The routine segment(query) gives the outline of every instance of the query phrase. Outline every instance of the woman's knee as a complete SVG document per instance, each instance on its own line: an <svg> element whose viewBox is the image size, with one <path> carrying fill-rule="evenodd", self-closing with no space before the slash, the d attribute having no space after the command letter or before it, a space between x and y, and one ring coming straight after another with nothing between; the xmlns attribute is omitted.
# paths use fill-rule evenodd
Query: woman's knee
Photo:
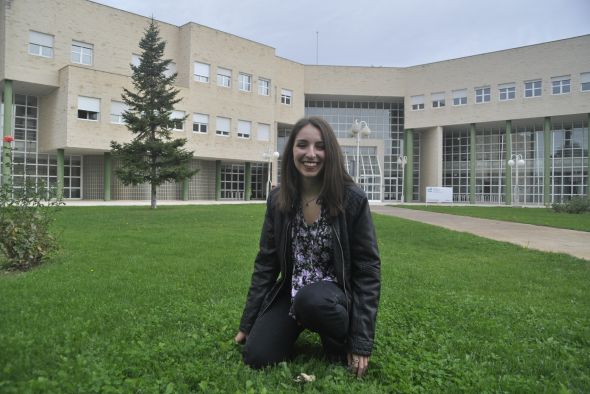
<svg viewBox="0 0 590 394"><path fill-rule="evenodd" d="M306 327L316 331L325 325L323 321L328 320L331 327L340 320L345 330L347 325L348 315L345 304L345 297L343 291L335 284L331 282L318 282L306 286L299 290L295 298L293 307L298 320Z"/></svg>

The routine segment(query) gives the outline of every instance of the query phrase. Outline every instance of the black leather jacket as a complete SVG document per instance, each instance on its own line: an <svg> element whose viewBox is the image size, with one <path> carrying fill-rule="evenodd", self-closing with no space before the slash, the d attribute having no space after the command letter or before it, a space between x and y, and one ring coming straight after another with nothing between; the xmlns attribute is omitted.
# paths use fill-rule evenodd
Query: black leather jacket
<svg viewBox="0 0 590 394"><path fill-rule="evenodd" d="M367 198L364 192L355 185L346 185L344 211L330 222L333 235L335 273L339 284L343 286L347 298L350 321L347 343L349 352L364 356L370 355L373 347L377 311L380 294L380 259L376 237ZM271 192L267 204L267 208L250 287L240 326L241 331L248 333L259 315L263 314L285 285L290 286L292 268L291 253L291 233L292 213L282 213L277 209L278 187Z"/></svg>

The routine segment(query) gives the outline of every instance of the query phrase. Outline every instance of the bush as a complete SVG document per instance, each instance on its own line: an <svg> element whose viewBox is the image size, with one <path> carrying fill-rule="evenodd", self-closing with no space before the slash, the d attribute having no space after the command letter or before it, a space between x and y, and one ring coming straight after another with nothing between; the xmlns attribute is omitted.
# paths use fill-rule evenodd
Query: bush
<svg viewBox="0 0 590 394"><path fill-rule="evenodd" d="M575 214L579 214L587 212L590 212L590 199L584 197L576 196L571 199L563 203L556 203L552 204L552 209L556 212L562 212Z"/></svg>
<svg viewBox="0 0 590 394"><path fill-rule="evenodd" d="M27 184L20 188L15 188L10 185L3 185L0 190L0 249L7 259L4 265L6 269L25 271L44 262L50 253L58 249L56 238L50 232L50 225L53 221L56 209L63 204L62 200L43 187L39 187L32 184Z"/></svg>

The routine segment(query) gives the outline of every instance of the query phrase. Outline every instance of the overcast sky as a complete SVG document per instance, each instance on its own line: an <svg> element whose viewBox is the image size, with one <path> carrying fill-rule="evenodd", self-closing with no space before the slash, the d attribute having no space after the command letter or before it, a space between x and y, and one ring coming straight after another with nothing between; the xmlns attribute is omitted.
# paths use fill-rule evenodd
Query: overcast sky
<svg viewBox="0 0 590 394"><path fill-rule="evenodd" d="M272 0L95 0L97 2L180 26L188 22L194 22L274 47L277 55L304 64L316 64L316 47L318 48L318 64L404 67L578 36L590 33L590 0L346 0L300 0L294 1Z"/></svg>

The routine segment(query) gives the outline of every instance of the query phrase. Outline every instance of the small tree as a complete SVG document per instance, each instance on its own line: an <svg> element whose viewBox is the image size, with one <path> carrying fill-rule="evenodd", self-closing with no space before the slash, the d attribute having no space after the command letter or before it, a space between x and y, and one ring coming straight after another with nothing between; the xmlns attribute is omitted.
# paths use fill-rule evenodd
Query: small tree
<svg viewBox="0 0 590 394"><path fill-rule="evenodd" d="M177 75L166 76L165 71L172 60L163 58L165 43L159 36L159 30L153 18L139 44L142 51L139 66L132 65L132 82L135 92L125 89L122 98L129 109L122 114L128 128L135 136L131 142L120 144L111 140L111 151L115 157L122 161L122 166L114 172L125 185L135 185L149 183L151 187L151 208L157 208L156 192L157 187L169 181L182 181L193 176L198 171L190 170L188 166L194 153L181 148L186 144L186 139L172 139L171 130L178 119L172 119L171 114L175 104L182 100L176 97L179 92L173 85Z"/></svg>

